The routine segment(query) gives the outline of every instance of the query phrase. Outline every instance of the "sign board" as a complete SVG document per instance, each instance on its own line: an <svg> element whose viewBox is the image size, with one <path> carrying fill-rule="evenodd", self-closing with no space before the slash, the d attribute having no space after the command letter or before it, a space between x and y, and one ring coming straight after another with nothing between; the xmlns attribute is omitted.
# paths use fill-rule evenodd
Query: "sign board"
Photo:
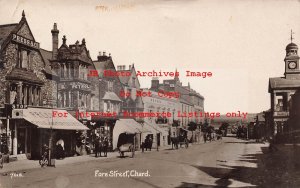
<svg viewBox="0 0 300 188"><path fill-rule="evenodd" d="M13 34L12 37L12 41L14 41L21 44L37 49L39 49L39 43L29 39L23 37L16 34Z"/></svg>

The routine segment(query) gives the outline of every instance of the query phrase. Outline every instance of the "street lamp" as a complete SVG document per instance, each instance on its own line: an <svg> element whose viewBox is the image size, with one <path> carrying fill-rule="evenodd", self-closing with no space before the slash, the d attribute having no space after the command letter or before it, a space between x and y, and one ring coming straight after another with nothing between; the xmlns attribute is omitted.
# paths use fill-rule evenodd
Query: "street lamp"
<svg viewBox="0 0 300 188"><path fill-rule="evenodd" d="M51 120L51 124L49 120L50 126L50 132L49 141L49 145L48 160L48 164L49 166L53 165L51 163L51 159L52 147L53 149L52 144L52 137L53 123L53 107L52 109L51 118L50 116Z"/></svg>

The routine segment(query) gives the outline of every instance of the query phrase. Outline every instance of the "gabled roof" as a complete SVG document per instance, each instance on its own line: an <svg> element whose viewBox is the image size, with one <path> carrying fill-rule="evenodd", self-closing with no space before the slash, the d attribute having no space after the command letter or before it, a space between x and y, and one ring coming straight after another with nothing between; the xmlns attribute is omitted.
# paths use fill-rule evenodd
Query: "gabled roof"
<svg viewBox="0 0 300 188"><path fill-rule="evenodd" d="M102 99L105 100L109 100L113 101L122 102L122 100L113 92L111 92L107 91Z"/></svg>
<svg viewBox="0 0 300 188"><path fill-rule="evenodd" d="M119 76L120 80L123 85L128 85L129 79L130 81L130 76ZM116 71L119 72L129 72L129 73L132 71L128 70L122 70L120 71Z"/></svg>
<svg viewBox="0 0 300 188"><path fill-rule="evenodd" d="M51 71L51 64L49 60L52 59L52 52L50 51L48 51L44 49L40 49L40 52L45 63L45 72L51 75L58 76L52 69Z"/></svg>
<svg viewBox="0 0 300 188"><path fill-rule="evenodd" d="M4 48L8 43L7 39L12 33L16 33L26 24L28 27L29 32L32 37L33 41L35 41L35 39L32 33L28 23L25 16L25 12L23 10L22 15L22 17L19 23L10 24L2 25L0 27L0 33L2 33L0 37L0 42L1 48Z"/></svg>
<svg viewBox="0 0 300 188"><path fill-rule="evenodd" d="M296 79L292 80L294 79L287 79L283 77L275 77L273 78L269 78L269 93L270 91L270 90L277 89L281 89L296 88L300 88L300 80Z"/></svg>
<svg viewBox="0 0 300 188"><path fill-rule="evenodd" d="M88 64L89 65L93 64L92 63L92 62L89 52L86 47L85 42L85 40L82 41L82 45L81 43L80 45L78 41L74 44L67 46L65 36L64 37L65 41L63 41L63 43L60 47L59 46L57 59L60 60L79 60Z"/></svg>
<svg viewBox="0 0 300 188"><path fill-rule="evenodd" d="M19 23L16 23L12 24L0 25L0 46L10 34L16 27L18 24Z"/></svg>
<svg viewBox="0 0 300 188"><path fill-rule="evenodd" d="M93 61L93 63L99 75L99 77L103 78L104 69L105 70L114 70L115 72L115 67L113 62L111 58L109 57L108 57L104 59L101 59L101 61L97 60L99 61Z"/></svg>

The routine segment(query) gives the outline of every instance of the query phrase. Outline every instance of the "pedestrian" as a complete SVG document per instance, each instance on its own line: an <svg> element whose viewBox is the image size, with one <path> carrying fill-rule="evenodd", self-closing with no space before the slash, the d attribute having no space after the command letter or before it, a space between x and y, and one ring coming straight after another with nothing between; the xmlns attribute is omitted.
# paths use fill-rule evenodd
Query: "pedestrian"
<svg viewBox="0 0 300 188"><path fill-rule="evenodd" d="M142 151L143 153L144 151L145 145L145 141L143 141L141 145Z"/></svg>
<svg viewBox="0 0 300 188"><path fill-rule="evenodd" d="M149 148L151 152L152 146L153 141L151 137L149 137Z"/></svg>
<svg viewBox="0 0 300 188"><path fill-rule="evenodd" d="M273 137L271 135L269 138L269 149L271 152L276 151L278 151L278 149L275 145L275 141Z"/></svg>
<svg viewBox="0 0 300 188"><path fill-rule="evenodd" d="M62 138L60 138L56 143L56 149L57 159L64 159L65 157L65 153L64 142Z"/></svg>

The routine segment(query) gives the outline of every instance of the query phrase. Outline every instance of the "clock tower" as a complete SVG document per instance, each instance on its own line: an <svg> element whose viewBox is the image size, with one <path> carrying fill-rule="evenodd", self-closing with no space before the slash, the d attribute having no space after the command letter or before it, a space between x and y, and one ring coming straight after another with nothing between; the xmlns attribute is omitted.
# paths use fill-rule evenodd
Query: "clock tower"
<svg viewBox="0 0 300 188"><path fill-rule="evenodd" d="M300 79L299 59L298 52L298 46L294 43L292 42L293 38L292 37L292 32L291 34L291 43L286 46L286 56L284 60L285 62L285 72L284 74L286 79Z"/></svg>

